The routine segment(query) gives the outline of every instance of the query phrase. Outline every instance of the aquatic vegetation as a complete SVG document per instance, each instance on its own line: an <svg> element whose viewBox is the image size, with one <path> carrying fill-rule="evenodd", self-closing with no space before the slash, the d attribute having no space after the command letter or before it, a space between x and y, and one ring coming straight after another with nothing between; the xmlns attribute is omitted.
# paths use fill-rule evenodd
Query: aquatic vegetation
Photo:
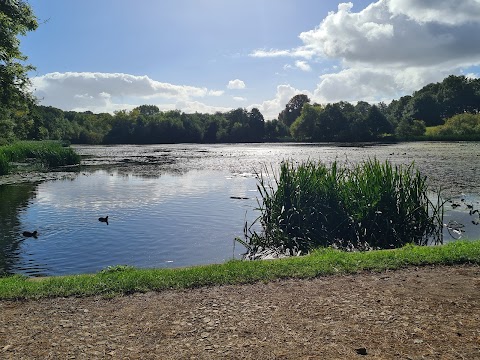
<svg viewBox="0 0 480 360"><path fill-rule="evenodd" d="M10 165L7 156L1 152L0 153L0 175L4 175L9 173L10 169Z"/></svg>
<svg viewBox="0 0 480 360"><path fill-rule="evenodd" d="M72 148L65 146L60 142L56 141L21 141L8 145L0 146L0 175L8 174L11 169L11 162L19 162L32 161L36 163L39 163L43 166L49 168L68 165L75 165L80 163L80 157Z"/></svg>
<svg viewBox="0 0 480 360"><path fill-rule="evenodd" d="M314 248L331 246L348 250L360 250L397 248L409 243L422 245L442 243L443 203L438 192L434 202L430 198L431 193L424 177L415 169L413 163L408 166L394 166L388 162L381 163L377 160L369 160L357 165L341 166L336 162L329 166L311 161L297 165L288 161L283 162L278 176L271 176L268 170L259 175L258 189L261 197L258 209L261 213L257 219L263 230L259 233L246 225L244 231L245 239L236 239L248 249L247 257L255 258L257 254L267 249L290 255L308 252Z"/></svg>

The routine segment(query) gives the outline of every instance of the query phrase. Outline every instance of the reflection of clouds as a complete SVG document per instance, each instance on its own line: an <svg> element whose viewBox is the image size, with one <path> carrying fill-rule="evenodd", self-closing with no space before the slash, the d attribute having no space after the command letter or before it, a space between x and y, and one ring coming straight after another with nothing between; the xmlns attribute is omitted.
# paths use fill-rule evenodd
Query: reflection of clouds
<svg viewBox="0 0 480 360"><path fill-rule="evenodd" d="M49 182L39 185L38 202L43 205L48 205L57 208L87 208L91 210L100 210L118 208L130 208L143 207L152 204L159 204L176 198L187 197L200 197L212 192L230 193L237 197L239 193L246 194L249 187L242 178L235 178L230 181L226 179L225 173L217 171L209 171L195 170L179 175L165 174L155 178L141 177L130 174L120 174L116 172L109 172L101 170L88 175L80 175L73 181L61 181Z"/></svg>

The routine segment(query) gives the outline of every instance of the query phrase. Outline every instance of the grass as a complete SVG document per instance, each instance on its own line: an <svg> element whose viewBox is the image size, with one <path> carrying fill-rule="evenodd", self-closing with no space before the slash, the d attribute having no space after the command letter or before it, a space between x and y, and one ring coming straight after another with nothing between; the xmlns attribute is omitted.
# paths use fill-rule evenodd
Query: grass
<svg viewBox="0 0 480 360"><path fill-rule="evenodd" d="M40 164L44 167L51 168L68 165L76 165L80 163L80 157L72 148L63 146L62 142L54 141L19 141L12 144L0 146L0 175L7 175L13 168L12 163L17 162L33 161Z"/></svg>
<svg viewBox="0 0 480 360"><path fill-rule="evenodd" d="M258 233L245 227L245 240L236 239L248 248L248 258L255 258L265 251L273 251L292 254L305 253L315 248L332 246L348 250L355 249L359 250L397 248L411 242L419 245L438 244L442 242L443 205L438 192L436 201L432 202L429 197L431 193L424 177L412 166L394 166L388 162L382 163L376 160L370 160L356 165L342 166L335 162L330 166L315 162L308 162L297 165L287 161L282 163L278 177L269 175L268 171L260 175L258 188L261 198L258 209L261 213L257 221L261 223L262 231Z"/></svg>
<svg viewBox="0 0 480 360"><path fill-rule="evenodd" d="M364 252L346 252L328 248L317 250L306 256L264 261L246 261L234 260L221 264L173 269L138 269L127 266L113 266L93 275L80 275L34 279L18 275L0 278L0 299L19 299L76 296L81 297L99 295L107 297L138 292L159 291L170 289L186 289L206 286L240 284L271 281L290 278L305 279L336 274L350 274L365 271L380 271L399 269L411 266L468 264L480 265L480 241L459 241L439 246L422 246L410 245L394 250L380 250Z"/></svg>

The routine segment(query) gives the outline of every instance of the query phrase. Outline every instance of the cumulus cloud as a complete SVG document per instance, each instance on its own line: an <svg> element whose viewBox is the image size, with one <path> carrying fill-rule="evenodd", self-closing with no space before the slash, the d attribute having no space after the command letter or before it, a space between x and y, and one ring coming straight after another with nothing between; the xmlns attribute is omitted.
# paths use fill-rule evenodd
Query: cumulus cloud
<svg viewBox="0 0 480 360"><path fill-rule="evenodd" d="M203 113L208 113L212 114L218 112L228 112L234 108L229 107L213 106L204 104L204 103L196 101L180 101L175 104L176 109L186 113L196 113L194 112Z"/></svg>
<svg viewBox="0 0 480 360"><path fill-rule="evenodd" d="M236 80L230 80L227 85L227 88L230 89L245 89L246 85L245 85L244 81L243 81L239 79L234 79Z"/></svg>
<svg viewBox="0 0 480 360"><path fill-rule="evenodd" d="M234 100L238 102L242 102L247 100L246 98L242 97L235 96L234 98L233 96L233 100Z"/></svg>
<svg viewBox="0 0 480 360"><path fill-rule="evenodd" d="M299 34L301 45L292 49L278 50L256 50L250 55L257 57L294 57L299 59L295 64L299 68L305 64L304 60L312 59L318 62L327 61L337 61L342 70L338 72L322 74L314 93L316 98L326 101L351 100L365 100L392 96L416 90L430 82L435 82L450 74L458 74L474 66L480 65L480 0L423 0L377 0L358 12L352 11L353 6L352 2L339 4L337 11L330 12L316 28Z"/></svg>
<svg viewBox="0 0 480 360"><path fill-rule="evenodd" d="M415 0L390 0L388 3L389 10L395 15L405 15L414 20L423 23L430 22L434 22L453 25L457 25L470 22L478 22L480 18L480 2L477 0L465 0L461 1L457 0L453 1L449 0L421 1Z"/></svg>
<svg viewBox="0 0 480 360"><path fill-rule="evenodd" d="M300 57L308 59L312 58L315 53L314 49L310 49L307 47L300 47L290 50L284 50L272 49L268 50L262 49L257 49L248 55L252 57L263 58L268 58L284 56L291 57Z"/></svg>
<svg viewBox="0 0 480 360"><path fill-rule="evenodd" d="M301 70L304 71L311 71L311 67L310 66L306 61L298 60L295 62L295 66Z"/></svg>
<svg viewBox="0 0 480 360"><path fill-rule="evenodd" d="M208 95L213 96L221 96L225 93L224 92L223 90L210 90L208 93Z"/></svg>
<svg viewBox="0 0 480 360"><path fill-rule="evenodd" d="M175 102L190 101L194 98L202 98L208 96L221 96L224 91L208 90L207 88L165 83L153 80L146 76L138 76L121 73L105 73L73 72L57 73L43 75L32 79L34 93L40 100L42 104L54 106L66 110L77 110L106 111L110 112L121 109L130 109L140 104L149 103L161 103L170 100Z"/></svg>
<svg viewBox="0 0 480 360"><path fill-rule="evenodd" d="M258 104L254 104L248 107L250 109L255 108L259 109L262 114L266 120L276 119L279 113L284 109L286 105L292 97L298 94L305 94L310 97L312 97L312 93L306 90L300 90L293 87L287 84L277 86L275 97L272 99L264 101Z"/></svg>

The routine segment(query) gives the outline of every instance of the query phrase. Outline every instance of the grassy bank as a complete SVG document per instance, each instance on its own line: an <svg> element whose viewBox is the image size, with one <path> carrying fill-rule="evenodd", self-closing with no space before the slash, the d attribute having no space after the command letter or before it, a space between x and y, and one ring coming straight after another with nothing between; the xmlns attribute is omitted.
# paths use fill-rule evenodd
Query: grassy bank
<svg viewBox="0 0 480 360"><path fill-rule="evenodd" d="M462 241L440 246L417 246L409 245L399 249L362 252L345 252L329 249L318 250L307 256L265 261L230 261L224 264L174 269L139 269L117 266L93 275L81 275L32 279L17 275L0 279L0 299L17 299L68 296L89 296L96 295L111 296L139 292L194 288L204 286L251 283L261 281L270 281L289 278L310 278L335 274L349 274L365 271L380 271L398 269L410 266L468 264L480 264L480 241L470 242Z"/></svg>
<svg viewBox="0 0 480 360"><path fill-rule="evenodd" d="M8 174L15 168L11 163L23 163L27 162L43 168L51 168L68 165L76 165L80 163L80 157L72 148L63 146L61 142L53 141L20 141L8 145L0 146L0 175L4 175Z"/></svg>

